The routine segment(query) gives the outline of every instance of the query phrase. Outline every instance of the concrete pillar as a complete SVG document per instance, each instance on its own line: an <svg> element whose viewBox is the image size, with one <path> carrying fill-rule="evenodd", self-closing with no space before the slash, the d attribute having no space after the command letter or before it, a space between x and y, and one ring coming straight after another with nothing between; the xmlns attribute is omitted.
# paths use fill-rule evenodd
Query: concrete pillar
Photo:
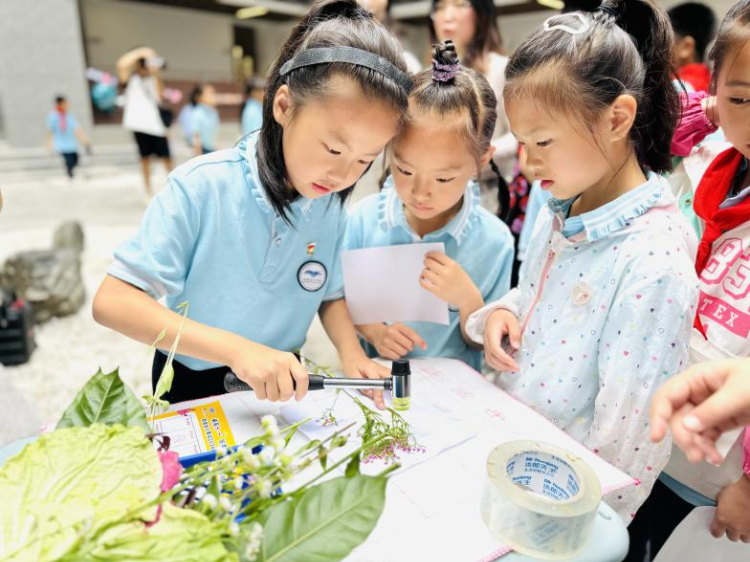
<svg viewBox="0 0 750 562"><path fill-rule="evenodd" d="M85 76L85 62L78 0L1 0L0 5L0 121L2 128L0 134L13 147L41 146L44 141L46 115L53 105L54 96L59 93L68 99L70 109L84 128L89 129L92 121L89 93Z"/></svg>

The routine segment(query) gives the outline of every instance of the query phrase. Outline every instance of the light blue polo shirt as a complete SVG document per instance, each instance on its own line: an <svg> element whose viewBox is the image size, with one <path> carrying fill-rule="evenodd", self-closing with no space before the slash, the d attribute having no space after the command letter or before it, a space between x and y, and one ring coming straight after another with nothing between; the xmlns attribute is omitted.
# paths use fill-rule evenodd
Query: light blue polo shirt
<svg viewBox="0 0 750 562"><path fill-rule="evenodd" d="M192 159L171 173L166 186L149 205L137 234L119 246L108 273L145 291L156 299L166 296L166 305L171 308L188 300L190 319L233 332L255 342L284 351L291 351L302 347L308 329L322 302L343 297L339 264L339 255L346 224L346 213L335 194L311 200L299 197L293 204L289 214L294 226L289 226L273 209L259 180L255 152L257 133L244 139L235 147ZM203 370L217 365L180 355L177 359L191 369Z"/></svg>
<svg viewBox="0 0 750 562"><path fill-rule="evenodd" d="M201 145L204 150L211 151L215 150L216 137L219 126L219 115L216 108L201 104L197 104L193 109L190 115L190 130L192 135L198 134L200 139Z"/></svg>
<svg viewBox="0 0 750 562"><path fill-rule="evenodd" d="M509 229L502 221L481 206L478 184L472 182L466 187L462 207L455 217L444 227L421 238L410 228L403 210L403 205L393 186L393 178L389 177L382 191L364 199L351 210L344 245L346 249L353 249L404 244L444 242L446 255L461 265L481 292L485 303L497 300L509 291L513 260L514 242ZM477 370L481 367L482 352L468 347L461 334L459 313L455 307L449 307L449 326L428 322L410 322L404 323L420 334L427 344L426 350L416 347L407 357L448 357L462 360ZM370 358L378 355L373 345L363 343Z"/></svg>
<svg viewBox="0 0 750 562"><path fill-rule="evenodd" d="M60 153L75 153L78 149L78 142L75 135L75 131L78 126L77 118L71 113L66 111L65 128L63 129L59 113L55 110L51 110L48 115L46 126L53 136L53 147L55 152Z"/></svg>

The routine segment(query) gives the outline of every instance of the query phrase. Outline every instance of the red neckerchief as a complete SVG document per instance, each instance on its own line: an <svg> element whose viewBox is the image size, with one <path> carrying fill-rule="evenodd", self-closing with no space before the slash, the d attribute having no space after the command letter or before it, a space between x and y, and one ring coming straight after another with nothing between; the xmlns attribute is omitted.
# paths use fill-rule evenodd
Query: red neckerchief
<svg viewBox="0 0 750 562"><path fill-rule="evenodd" d="M677 74L681 81L689 83L694 88L696 92L704 91L708 91L709 89L711 78L710 70L707 65L700 63L690 63L679 68Z"/></svg>
<svg viewBox="0 0 750 562"><path fill-rule="evenodd" d="M696 271L699 277L709 260L714 241L723 234L750 220L750 197L732 207L721 209L720 206L725 200L734 183L735 178L744 158L742 154L733 147L720 154L710 165L704 174L696 190L694 200L694 212L705 221L705 229L699 245L696 263ZM694 326L705 336L705 332L696 313Z"/></svg>
<svg viewBox="0 0 750 562"><path fill-rule="evenodd" d="M60 128L61 132L65 132L67 126L66 117L66 112L60 108L56 108L56 110L59 116L59 120Z"/></svg>

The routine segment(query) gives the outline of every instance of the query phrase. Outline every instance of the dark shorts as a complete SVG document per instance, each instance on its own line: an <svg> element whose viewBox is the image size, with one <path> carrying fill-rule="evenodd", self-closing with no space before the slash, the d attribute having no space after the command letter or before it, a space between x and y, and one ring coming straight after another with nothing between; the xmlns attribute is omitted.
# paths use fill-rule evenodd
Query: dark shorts
<svg viewBox="0 0 750 562"><path fill-rule="evenodd" d="M171 390L162 398L171 403L197 399L226 393L223 382L225 373L229 372L229 367L214 368L200 371L191 369L176 360L173 361L174 375ZM152 368L152 388L155 390L159 377L166 363L167 356L160 351L156 351Z"/></svg>
<svg viewBox="0 0 750 562"><path fill-rule="evenodd" d="M135 139L138 146L139 153L142 158L146 158L152 155L161 158L170 158L170 154L169 145L166 137L161 137L139 132L134 132Z"/></svg>
<svg viewBox="0 0 750 562"><path fill-rule="evenodd" d="M74 168L78 165L78 161L79 157L77 152L70 153L61 153L63 157L68 175L72 178Z"/></svg>

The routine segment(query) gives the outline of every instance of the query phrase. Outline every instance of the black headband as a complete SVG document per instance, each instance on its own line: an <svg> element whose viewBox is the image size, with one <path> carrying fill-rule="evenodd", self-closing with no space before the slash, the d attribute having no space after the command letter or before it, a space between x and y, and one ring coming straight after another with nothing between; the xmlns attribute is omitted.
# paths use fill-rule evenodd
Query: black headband
<svg viewBox="0 0 750 562"><path fill-rule="evenodd" d="M412 87L412 82L407 74L385 59L368 51L352 47L339 46L335 47L314 48L303 51L282 65L279 75L283 76L296 69L308 66L340 62L352 64L368 68L381 74L393 80L408 92Z"/></svg>

